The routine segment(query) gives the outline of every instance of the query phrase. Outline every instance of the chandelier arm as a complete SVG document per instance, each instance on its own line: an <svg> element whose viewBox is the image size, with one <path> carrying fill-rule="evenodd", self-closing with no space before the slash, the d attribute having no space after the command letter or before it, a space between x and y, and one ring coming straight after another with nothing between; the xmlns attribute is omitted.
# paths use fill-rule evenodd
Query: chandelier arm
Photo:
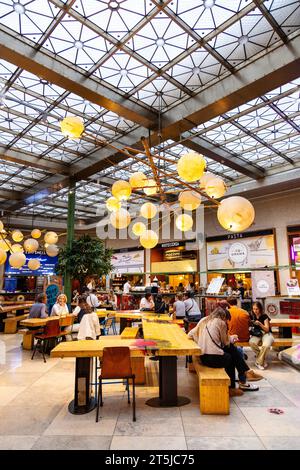
<svg viewBox="0 0 300 470"><path fill-rule="evenodd" d="M149 160L152 170L155 182L159 189L160 198L162 203L164 203L166 199L166 197L163 191L157 169L154 163L153 157L152 157L149 145L145 137L141 137L141 140L145 150L145 152Z"/></svg>

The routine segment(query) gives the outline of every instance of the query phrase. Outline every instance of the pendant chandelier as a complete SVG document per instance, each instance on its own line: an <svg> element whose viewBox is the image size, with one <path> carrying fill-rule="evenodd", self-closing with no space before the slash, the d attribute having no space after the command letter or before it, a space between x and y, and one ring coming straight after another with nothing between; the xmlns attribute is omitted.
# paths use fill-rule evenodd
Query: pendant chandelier
<svg viewBox="0 0 300 470"><path fill-rule="evenodd" d="M148 167L151 172L150 177L139 171L132 174L128 180L118 180L112 185L111 192L112 196L107 199L106 204L107 209L111 212L110 221L113 226L118 229L123 229L128 227L131 221L131 217L128 211L122 207L122 202L129 201L132 196L141 196L141 191L147 196L157 198L159 202L166 204L168 192L164 190L163 179L167 180L167 186L179 186L183 187L178 196L178 202L181 209L192 212L198 208L204 198L217 206L217 219L222 227L231 232L240 232L246 230L254 222L255 214L253 205L244 197L236 196L228 197L219 201L226 193L227 189L226 185L222 178L206 171L206 161L202 155L193 151L188 152L180 157L177 163L177 172L171 172L156 164L156 160L174 165L174 161L164 156L152 154L147 140L143 136L141 140L145 152L126 146L122 150L107 141L98 139L84 130L83 120L79 117L66 117L61 122L61 132L68 138L78 138L83 134L91 138L100 146L107 146ZM153 248L158 242L158 234L152 230L147 230L146 225L141 222L136 222L133 226L133 233L140 237L140 244L146 248ZM176 227L183 232L190 230L193 225L193 218L187 214L179 214L175 220ZM147 220L156 216L157 208L152 202L145 202L140 209L140 216Z"/></svg>

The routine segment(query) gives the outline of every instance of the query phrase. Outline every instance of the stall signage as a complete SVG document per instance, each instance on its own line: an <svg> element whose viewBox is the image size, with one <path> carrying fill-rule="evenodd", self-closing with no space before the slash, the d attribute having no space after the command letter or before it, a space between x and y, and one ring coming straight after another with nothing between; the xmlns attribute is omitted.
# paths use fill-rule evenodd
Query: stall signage
<svg viewBox="0 0 300 470"><path fill-rule="evenodd" d="M167 242L169 243L165 243L161 244L162 249L163 248L167 248L176 247L180 246L180 242Z"/></svg>
<svg viewBox="0 0 300 470"><path fill-rule="evenodd" d="M242 243L238 242L230 245L228 251L228 255L230 260L234 263L243 263L247 258L248 254L248 250L246 245Z"/></svg>
<svg viewBox="0 0 300 470"><path fill-rule="evenodd" d="M252 297L254 301L258 298L263 298L273 296L275 295L275 280L273 271L255 271L251 273L252 291Z"/></svg>
<svg viewBox="0 0 300 470"><path fill-rule="evenodd" d="M144 250L137 250L139 251L134 251L119 253L113 253L112 258L113 272L118 274L122 273L137 272L144 272Z"/></svg>
<svg viewBox="0 0 300 470"><path fill-rule="evenodd" d="M300 291L299 284L297 279L293 278L294 279L289 279L286 283L286 284L288 295L300 295Z"/></svg>
<svg viewBox="0 0 300 470"><path fill-rule="evenodd" d="M22 268L18 269L11 266L7 260L5 267L5 274L10 275L36 276L54 275L55 271L55 267L58 261L58 256L50 257L46 254L41 253L29 254L26 253L26 264ZM36 270L30 270L28 267L28 261L32 259L38 259L40 262L40 268Z"/></svg>
<svg viewBox="0 0 300 470"><path fill-rule="evenodd" d="M215 294L217 295L219 293L223 283L225 279L222 277L217 277L212 279L207 288L206 294Z"/></svg>

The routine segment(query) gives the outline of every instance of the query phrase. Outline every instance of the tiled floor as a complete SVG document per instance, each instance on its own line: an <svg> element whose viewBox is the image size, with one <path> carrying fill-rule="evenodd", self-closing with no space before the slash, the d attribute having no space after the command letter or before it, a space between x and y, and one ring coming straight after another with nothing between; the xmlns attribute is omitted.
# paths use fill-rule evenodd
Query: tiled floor
<svg viewBox="0 0 300 470"><path fill-rule="evenodd" d="M84 415L73 415L68 412L67 406L73 395L74 367L75 359L48 359L45 365L39 355L31 362L30 353L20 348L21 337L17 335L6 335L0 334L0 449L162 449L166 450L203 449L300 449L300 372L278 361L276 354L271 352L272 360L268 369L263 372L265 379L259 382L260 390L256 392L249 392L231 401L231 411L229 416L208 416L200 415L198 400L198 390L196 376L188 372L184 365L184 358L178 359L178 371L179 393L192 399L190 404L179 408L150 408L145 403L146 399L157 395L158 389L156 385L157 363L147 361L149 385L137 388L137 422L132 422L131 408L127 403L123 386L119 384L105 386L104 397L104 406L101 410L101 420L95 424L95 411ZM273 407L283 409L283 414L271 414L268 409ZM253 358L250 351L248 364L253 366Z"/></svg>

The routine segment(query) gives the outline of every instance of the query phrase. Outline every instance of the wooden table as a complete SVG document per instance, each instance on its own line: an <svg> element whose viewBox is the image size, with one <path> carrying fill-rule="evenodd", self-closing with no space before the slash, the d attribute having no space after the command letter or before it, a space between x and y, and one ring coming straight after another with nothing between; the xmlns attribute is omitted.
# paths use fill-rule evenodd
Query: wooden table
<svg viewBox="0 0 300 470"><path fill-rule="evenodd" d="M188 338L185 332L181 329L179 325L172 323L172 319L163 319L157 320L150 316L143 318L142 322L144 335L144 339L150 341L157 343L157 350L154 354L159 357L159 397L150 399L146 402L149 406L158 407L181 406L190 403L190 399L186 397L177 396L177 356L187 356L200 355L200 349L196 343Z"/></svg>
<svg viewBox="0 0 300 470"><path fill-rule="evenodd" d="M34 342L34 336L36 333L36 331L45 326L47 322L54 320L61 319L61 327L69 326L69 318L74 316L69 314L61 317L57 316L50 316L46 318L28 318L20 322L20 325L25 327L29 329L23 337L23 349L28 350L32 350ZM24 332L19 332L22 333Z"/></svg>
<svg viewBox="0 0 300 470"><path fill-rule="evenodd" d="M300 328L300 319L289 319L283 318L285 319L275 318L271 318L270 323L271 327L278 326L279 328L279 337L284 338L292 338L292 327L296 327Z"/></svg>
<svg viewBox="0 0 300 470"><path fill-rule="evenodd" d="M17 311L22 311L23 314L25 310L29 310L31 307L33 303L31 302L23 302L23 303L6 306L0 308L0 331L4 331L4 325L3 320L7 318L7 314L10 313L17 313Z"/></svg>
<svg viewBox="0 0 300 470"><path fill-rule="evenodd" d="M119 336L104 336L94 341L81 340L79 341L59 343L51 352L51 356L60 358L69 357L76 357L74 399L69 405L69 411L74 414L82 414L87 413L96 407L96 403L95 398L91 396L92 357L102 357L104 347L111 346L129 346L131 357L142 357L149 355L157 354L160 359L160 379L159 383L160 391L159 406L178 406L189 403L189 399L182 397L177 397L177 370L176 355L200 355L200 349L193 341L188 338L178 325L161 323L156 321L158 328L169 326L169 330L163 329L167 339L164 336L163 343L157 339L153 339L153 345L148 342L144 345L142 341L133 339L123 339ZM159 336L157 330L152 327L154 320L147 319L146 331L153 336ZM172 381L168 385L168 380ZM166 355L166 360L163 359Z"/></svg>

